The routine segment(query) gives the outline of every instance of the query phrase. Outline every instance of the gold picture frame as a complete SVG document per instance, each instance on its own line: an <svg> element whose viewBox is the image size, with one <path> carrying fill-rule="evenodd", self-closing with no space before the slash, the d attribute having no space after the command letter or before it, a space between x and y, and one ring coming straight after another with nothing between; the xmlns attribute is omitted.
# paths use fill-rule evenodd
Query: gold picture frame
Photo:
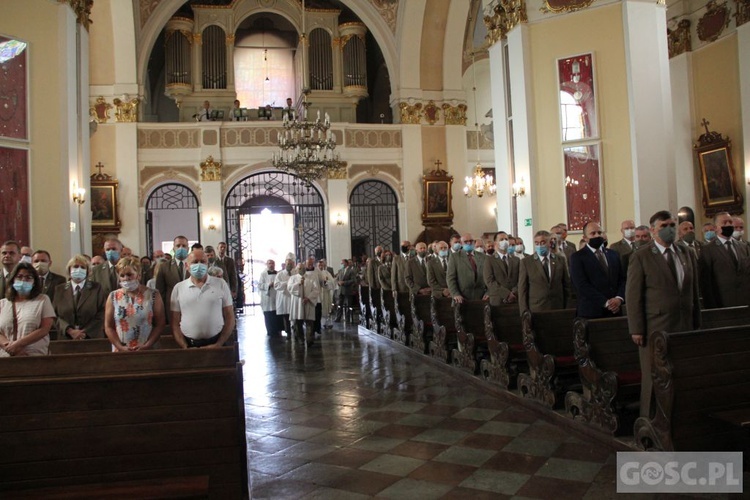
<svg viewBox="0 0 750 500"><path fill-rule="evenodd" d="M119 181L113 180L107 180L105 181L91 181L91 190L90 203L92 214L92 228L96 230L111 231L119 231L121 224L118 211L118 199L117 194Z"/></svg>
<svg viewBox="0 0 750 500"><path fill-rule="evenodd" d="M423 204L422 221L424 226L433 225L443 225L448 226L452 225L453 220L452 199L452 189L453 177L439 168L423 175Z"/></svg>
<svg viewBox="0 0 750 500"><path fill-rule="evenodd" d="M737 184L733 164L730 140L718 133L708 131L708 122L704 121L706 133L701 136L695 150L700 170L704 210L707 217L711 217L721 212L728 212L734 214L743 213L743 197L737 188Z"/></svg>

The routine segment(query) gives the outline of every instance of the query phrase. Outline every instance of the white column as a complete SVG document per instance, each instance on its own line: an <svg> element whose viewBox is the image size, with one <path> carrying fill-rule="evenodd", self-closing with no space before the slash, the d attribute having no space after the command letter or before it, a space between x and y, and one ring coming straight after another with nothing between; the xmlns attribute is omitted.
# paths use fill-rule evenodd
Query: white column
<svg viewBox="0 0 750 500"><path fill-rule="evenodd" d="M124 245L143 252L147 243L142 238L141 226L145 224L145 219L141 219L141 215L139 207L139 175L136 151L137 151L137 123L114 123L116 140L114 145L116 169L114 177L119 181L118 190L118 207L121 224L121 230L119 237Z"/></svg>
<svg viewBox="0 0 750 500"><path fill-rule="evenodd" d="M349 217L348 194L348 181L345 179L328 179L328 215L327 219L328 223L327 259L328 265L335 268L334 263L338 263L343 258L351 258L351 227ZM338 225L339 215L343 225Z"/></svg>
<svg viewBox="0 0 750 500"><path fill-rule="evenodd" d="M79 53L80 60L79 83L78 91L79 95L79 117L77 130L79 141L79 163L76 175L79 186L85 190L87 202L76 209L76 216L72 219L77 221L78 238L73 238L71 242L71 255L73 255L73 249L77 249L75 253L89 253L92 247L90 197L90 174L91 156L89 123L90 117L88 116L90 99L89 90L89 32L81 27Z"/></svg>
<svg viewBox="0 0 750 500"><path fill-rule="evenodd" d="M630 134L633 169L635 219L642 222L648 220L656 211L666 209L677 211L677 190L675 172L675 156L672 144L674 139L669 67L666 31L665 6L652 1L626 0L622 3L628 91L630 113Z"/></svg>
<svg viewBox="0 0 750 500"><path fill-rule="evenodd" d="M31 236L35 233L33 224L35 207L43 207L50 217L60 217L60 234L61 248L77 253L80 247L81 230L87 232L88 228L82 227L77 205L72 200L72 188L74 182L79 182L81 171L87 171L81 164L81 144L79 140L80 121L84 119L79 113L85 103L77 103L80 93L76 57L78 51L76 29L76 17L67 4L59 6L58 44L60 84L59 90L60 98L60 150L61 160L58 165L49 165L48 168L57 170L51 177L69 181L67 195L57 200L48 197L49 193L36 188L29 200L29 208ZM29 179L29 186L35 187L33 170ZM38 245L39 238L32 237L31 245ZM68 256L58 256L57 261L64 261ZM35 164L32 156L30 156L31 165ZM80 69L88 73L88 67ZM58 263L58 272L63 267ZM81 213L85 212L85 205L81 209Z"/></svg>
<svg viewBox="0 0 750 500"><path fill-rule="evenodd" d="M689 51L669 59L671 87L671 101L674 119L674 143L676 195L676 208L687 206L692 208L697 215L702 211L700 201L696 199L693 145L695 126L693 98L692 71L692 55Z"/></svg>
<svg viewBox="0 0 750 500"><path fill-rule="evenodd" d="M422 190L423 158L421 125L402 125L402 148L403 152L402 175L402 183L404 187L404 200L399 205L399 215L400 239L415 239L422 230L421 216L422 212ZM457 195L456 186L454 186L453 192L454 200ZM461 162L465 162L465 155Z"/></svg>
<svg viewBox="0 0 750 500"><path fill-rule="evenodd" d="M200 241L204 246L210 245L216 248L217 244L224 239L222 236L224 232L222 203L222 182L218 181L201 181L199 185L200 189ZM210 229L211 224L215 225L215 229Z"/></svg>
<svg viewBox="0 0 750 500"><path fill-rule="evenodd" d="M504 60L502 43L498 42L489 48L492 113L493 126L496 185L497 189L496 196L496 219L497 227L508 232L512 231L513 223L511 188L513 180L509 162L508 126L506 101L505 97L507 93L506 89L507 83L504 78Z"/></svg>
<svg viewBox="0 0 750 500"><path fill-rule="evenodd" d="M539 202L534 192L534 182L539 174L539 167L536 162L535 137L533 118L534 106L533 99L531 57L528 25L519 23L508 35L508 53L510 72L511 103L513 123L513 149L515 162L515 178L517 182L523 178L526 189L526 195L517 199L517 215L518 233L528 245L533 241L533 234L536 224L534 220L535 204ZM526 226L525 221L531 219L532 226Z"/></svg>
<svg viewBox="0 0 750 500"><path fill-rule="evenodd" d="M744 188L745 209L745 213L748 212L750 193L750 174L748 171L748 165L750 165L750 23L745 23L737 28L738 58L740 85L741 112L743 140L743 150L735 153L742 160L737 175L739 181Z"/></svg>

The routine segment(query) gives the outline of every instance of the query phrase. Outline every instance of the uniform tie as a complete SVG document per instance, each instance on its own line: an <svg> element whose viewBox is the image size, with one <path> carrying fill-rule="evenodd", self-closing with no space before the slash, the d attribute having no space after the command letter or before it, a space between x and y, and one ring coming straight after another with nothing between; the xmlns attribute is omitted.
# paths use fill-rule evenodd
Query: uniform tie
<svg viewBox="0 0 750 500"><path fill-rule="evenodd" d="M183 261L179 261L178 265L179 269L179 274L180 280L184 280L184 263Z"/></svg>
<svg viewBox="0 0 750 500"><path fill-rule="evenodd" d="M666 258L670 271L679 287L679 283L677 271L673 253L671 249L668 247L665 251Z"/></svg>
<svg viewBox="0 0 750 500"><path fill-rule="evenodd" d="M597 259L598 259L601 266L605 272L606 274L608 271L608 267L605 256L601 250L602 249L597 249L596 253Z"/></svg>
<svg viewBox="0 0 750 500"><path fill-rule="evenodd" d="M738 261L737 257L734 252L731 241L727 240L725 243L728 252L735 268L735 270L738 266Z"/></svg>
<svg viewBox="0 0 750 500"><path fill-rule="evenodd" d="M544 273L548 282L550 281L550 273L548 267L548 262L546 257L542 258L542 265Z"/></svg>
<svg viewBox="0 0 750 500"><path fill-rule="evenodd" d="M447 260L446 258L442 258L442 265L444 272L447 272Z"/></svg>

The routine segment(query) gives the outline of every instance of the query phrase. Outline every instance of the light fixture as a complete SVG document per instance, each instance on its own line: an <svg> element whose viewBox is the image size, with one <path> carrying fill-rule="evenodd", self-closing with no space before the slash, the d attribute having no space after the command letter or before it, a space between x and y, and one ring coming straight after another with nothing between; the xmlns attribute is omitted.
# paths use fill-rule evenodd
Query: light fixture
<svg viewBox="0 0 750 500"><path fill-rule="evenodd" d="M85 203L85 189L82 188L78 188L74 182L73 193L73 202L78 203L76 204L81 205Z"/></svg>
<svg viewBox="0 0 750 500"><path fill-rule="evenodd" d="M335 137L330 129L330 119L328 113L325 113L323 122L319 110L315 122L308 122L308 109L311 104L306 100L310 90L306 86L302 91L303 95L302 114L299 121L295 115L290 116L288 112L284 112L282 125L284 129L280 132L279 139L280 152L273 154L272 163L274 167L299 177L307 187L311 187L312 182L325 176L332 172L339 173L344 166L335 150L336 144ZM305 0L302 0L302 29L301 33L303 85L307 74L305 4Z"/></svg>
<svg viewBox="0 0 750 500"><path fill-rule="evenodd" d="M475 195L481 199L486 191L493 195L496 191L496 186L492 175L486 174L480 161L480 129L478 123L478 115L477 96L476 79L475 52L472 52L472 66L474 86L473 87L473 95L475 118L476 150L477 162L472 175L465 177L465 185L463 189L465 196L470 197Z"/></svg>
<svg viewBox="0 0 750 500"><path fill-rule="evenodd" d="M337 213L336 220L336 225L339 226L343 226L344 224L344 222L341 213Z"/></svg>
<svg viewBox="0 0 750 500"><path fill-rule="evenodd" d="M519 182L513 182L512 189L513 197L516 198L525 196L526 192L525 182L523 177L521 177Z"/></svg>
<svg viewBox="0 0 750 500"><path fill-rule="evenodd" d="M214 221L214 219L215 218L211 217L208 224L207 229L210 231L216 231L217 229L217 227Z"/></svg>

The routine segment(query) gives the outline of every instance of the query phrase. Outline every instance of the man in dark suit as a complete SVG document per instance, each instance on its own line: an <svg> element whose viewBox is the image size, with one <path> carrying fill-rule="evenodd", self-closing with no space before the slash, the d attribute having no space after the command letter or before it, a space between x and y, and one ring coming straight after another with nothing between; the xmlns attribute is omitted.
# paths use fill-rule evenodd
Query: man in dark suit
<svg viewBox="0 0 750 500"><path fill-rule="evenodd" d="M121 256L123 246L119 239L111 237L106 239L103 245L105 256L105 262L94 267L91 274L91 279L101 285L104 294L107 296L114 290L119 289L119 279L115 267Z"/></svg>
<svg viewBox="0 0 750 500"><path fill-rule="evenodd" d="M448 244L444 241L439 241L436 245L436 252L433 257L427 260L427 280L433 297L438 298L451 296L447 283L447 271L449 258L451 253Z"/></svg>
<svg viewBox="0 0 750 500"><path fill-rule="evenodd" d="M415 247L417 254L414 258L410 258L407 262L405 277L406 284L411 294L430 295L430 289L427 278L427 248L425 242L418 242Z"/></svg>
<svg viewBox="0 0 750 500"><path fill-rule="evenodd" d="M682 246L683 248L688 249L693 258L697 260L699 258L701 249L701 243L696 238L693 223L689 221L684 221L678 225L678 233L677 235L678 239L677 244Z"/></svg>
<svg viewBox="0 0 750 500"><path fill-rule="evenodd" d="M65 284L66 280L63 276L55 273L50 270L52 263L50 254L45 250L37 250L32 256L32 264L37 271L42 288L42 293L46 294L53 302L56 287L61 284Z"/></svg>
<svg viewBox="0 0 750 500"><path fill-rule="evenodd" d="M577 294L577 316L584 318L599 318L620 316L625 294L626 277L622 268L619 253L603 247L603 232L600 225L595 222L588 222L583 229L584 234L587 244L580 250L573 254L570 260L570 275Z"/></svg>
<svg viewBox="0 0 750 500"><path fill-rule="evenodd" d="M234 260L227 255L227 246L226 242L218 242L217 249L218 253L216 257L217 262L222 266L225 271L223 277L228 284L233 298L236 298L238 290L238 282L236 264Z"/></svg>
<svg viewBox="0 0 750 500"><path fill-rule="evenodd" d="M700 273L700 287L705 308L715 308L736 306L748 304L746 287L750 282L750 277L745 262L750 254L746 245L737 242L732 236L734 229L732 216L725 212L716 215L713 220L717 228L716 238L703 246L698 262L698 266Z"/></svg>
<svg viewBox="0 0 750 500"><path fill-rule="evenodd" d="M8 240L0 248L0 258L2 262L2 269L0 269L0 299L5 297L6 289L8 282L8 277L15 266L20 262L21 258L20 247L17 242Z"/></svg>
<svg viewBox="0 0 750 500"><path fill-rule="evenodd" d="M490 305L497 306L506 303L516 303L518 295L518 284L521 260L512 255L509 255L508 250L510 245L509 236L506 232L500 231L495 236L493 245L495 250L493 255L485 259L483 274L487 289Z"/></svg>
<svg viewBox="0 0 750 500"><path fill-rule="evenodd" d="M393 290L399 292L408 292L409 290L405 280L406 274L407 262L410 257L409 252L410 252L411 244L408 240L401 241L401 254L398 255L394 255L391 270L391 282Z"/></svg>
<svg viewBox="0 0 750 500"><path fill-rule="evenodd" d="M77 282L73 279L56 287L53 303L57 316L56 323L58 334L58 339L69 339L104 338L103 322L104 318L105 303L108 298L103 293L100 283L85 278ZM74 257L69 263L68 270L75 266L81 267L85 264Z"/></svg>
<svg viewBox="0 0 750 500"><path fill-rule="evenodd" d="M171 322L171 312L170 308L172 291L177 284L189 277L189 266L187 263L189 242L185 236L180 235L173 240L174 258L161 264L157 272L156 287L160 294L164 303L166 316Z"/></svg>
<svg viewBox="0 0 750 500"><path fill-rule="evenodd" d="M466 233L461 236L462 249L451 256L448 262L446 277L447 284L454 301L459 304L467 300L488 300L483 274L485 255L474 252L473 238L470 233Z"/></svg>
<svg viewBox="0 0 750 500"><path fill-rule="evenodd" d="M565 256L569 263L571 257L577 250L576 246L567 242L567 238L568 234L567 229L567 225L564 223L560 223L552 228L552 232L557 235L558 244L559 246L558 250L562 252Z"/></svg>
<svg viewBox="0 0 750 500"><path fill-rule="evenodd" d="M700 327L700 309L697 274L693 261L685 250L674 244L676 237L676 223L671 213L667 211L659 211L650 218L650 223L653 240L641 247L632 255L629 266L626 287L626 295L628 326L633 342L639 346L639 352L642 378L640 416L650 417L652 393L651 360L647 344L649 335L656 331L674 332L691 330Z"/></svg>
<svg viewBox="0 0 750 500"><path fill-rule="evenodd" d="M542 230L537 232L534 237L534 245L535 253L530 257L523 259L520 266L518 290L519 294L519 306L521 314L528 310L532 312L561 309L566 308L570 297L571 285L567 262L565 258L550 251L550 233Z"/></svg>

